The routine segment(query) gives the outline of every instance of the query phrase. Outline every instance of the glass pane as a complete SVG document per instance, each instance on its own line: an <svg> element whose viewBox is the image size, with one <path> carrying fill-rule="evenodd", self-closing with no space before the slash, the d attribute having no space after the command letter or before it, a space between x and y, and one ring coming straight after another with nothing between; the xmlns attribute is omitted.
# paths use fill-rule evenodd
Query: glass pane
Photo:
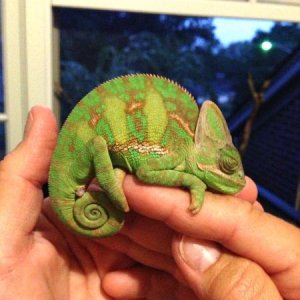
<svg viewBox="0 0 300 300"><path fill-rule="evenodd" d="M200 105L206 99L211 99L219 105L229 123L235 141L238 146L243 145L246 122L250 119L256 95L261 95L260 99L267 103L257 116L256 122L263 124L261 131L253 131L244 159L247 173L256 181L291 205L295 205L296 182L289 180L290 176L298 177L300 151L297 147L300 143L295 142L295 137L299 137L299 126L291 121L293 117L296 123L299 118L294 116L299 108L299 97L291 98L287 114L270 116L269 112L276 110L279 102L282 107L288 103L284 96L286 90L271 94L272 89L281 88L277 83L289 80L291 68L285 66L296 64L292 58L300 45L300 27L297 23L217 18L203 18L197 17L86 10L57 9L55 12L56 22L60 29L61 69L61 85L56 91L61 102L62 122L74 105L92 88L105 81L124 74L141 73L154 73L173 79L190 91ZM258 143L263 131L267 132L268 128L277 126L290 135L281 135L281 141L276 143L269 141L269 151L275 147L278 151L268 155L266 148L257 154L264 144L264 138ZM284 177L279 174L276 184L271 175L283 169L289 171L289 176ZM283 152L291 151L283 159L279 145L292 145ZM300 85L290 85L296 95ZM272 127L268 120L281 120ZM284 193L288 186L290 191ZM274 132L268 135L274 137ZM278 186L283 187L279 192ZM250 128L254 129L253 123Z"/></svg>
<svg viewBox="0 0 300 300"><path fill-rule="evenodd" d="M123 74L142 72L159 74L177 81L188 89L200 103L205 99L209 98L215 100L221 107L227 118L231 116L240 109L251 96L247 82L248 72L252 74L257 85L261 84L265 78L269 76L274 68L297 46L300 39L299 27L295 24L277 23L267 21L212 18L199 18L117 12L59 9L56 13L56 19L61 31L61 83L62 119L64 119L71 108L80 99L93 87L104 81ZM273 44L266 44L270 38L274 39Z"/></svg>

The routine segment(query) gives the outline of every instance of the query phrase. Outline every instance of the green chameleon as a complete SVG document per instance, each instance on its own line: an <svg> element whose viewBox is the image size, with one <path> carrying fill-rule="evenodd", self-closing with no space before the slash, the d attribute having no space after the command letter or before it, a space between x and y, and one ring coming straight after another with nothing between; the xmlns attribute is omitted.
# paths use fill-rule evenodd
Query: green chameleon
<svg viewBox="0 0 300 300"><path fill-rule="evenodd" d="M168 79L150 74L138 74L119 77L104 83L87 94L75 107L67 119L60 133L57 145L52 159L49 177L49 191L53 207L60 219L74 231L90 237L104 237L114 234L120 230L124 221L124 215L129 209L122 187L122 182L126 172L132 173L145 183L186 188L190 191L191 201L189 209L193 215L199 212L204 198L204 193L207 188L224 193L232 194L238 192L245 184L244 173L239 154L234 146L225 120L217 106L212 101L205 101L200 110L192 96L182 87ZM97 190L90 188L92 182L95 177L101 189Z"/></svg>

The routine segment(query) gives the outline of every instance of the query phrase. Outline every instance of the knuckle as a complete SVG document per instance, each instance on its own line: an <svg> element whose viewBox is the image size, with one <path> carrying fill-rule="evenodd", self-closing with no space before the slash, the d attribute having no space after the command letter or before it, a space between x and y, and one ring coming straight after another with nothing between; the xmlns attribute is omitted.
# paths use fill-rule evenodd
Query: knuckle
<svg viewBox="0 0 300 300"><path fill-rule="evenodd" d="M242 259L240 263L235 264L231 264L225 265L221 271L217 273L210 283L207 293L209 295L209 299L217 299L238 300L243 299L247 300L262 299L264 295L266 283L266 277L261 275L260 272L259 267L255 267L254 264L249 261Z"/></svg>
<svg viewBox="0 0 300 300"><path fill-rule="evenodd" d="M232 223L227 226L228 229L222 237L221 236L220 242L224 245L230 244L234 241L239 239L241 234L242 236L245 232L245 228L249 228L249 224L255 224L261 222L257 222L263 214L263 212L257 209L252 205L246 201L242 201L233 199L238 202L235 209L235 217L230 220L228 217L228 222Z"/></svg>

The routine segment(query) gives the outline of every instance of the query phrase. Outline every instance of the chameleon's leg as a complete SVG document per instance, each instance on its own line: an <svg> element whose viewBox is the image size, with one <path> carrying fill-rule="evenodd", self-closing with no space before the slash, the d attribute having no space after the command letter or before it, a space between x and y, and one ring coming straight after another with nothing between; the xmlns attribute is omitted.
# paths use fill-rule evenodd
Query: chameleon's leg
<svg viewBox="0 0 300 300"><path fill-rule="evenodd" d="M115 171L112 164L111 159L109 155L107 144L104 138L98 136L93 139L91 144L90 151L92 154L94 163L94 167L97 181L100 186L114 205L116 207L122 211L126 212L130 210L129 209L127 201L123 191L122 184L123 180L120 180L123 175L124 174L120 175L120 171Z"/></svg>
<svg viewBox="0 0 300 300"><path fill-rule="evenodd" d="M188 209L194 214L198 213L203 203L206 186L200 179L193 175L183 171L175 170L176 166L178 166L180 162L177 157L168 155L157 159L152 159L148 161L144 164L139 167L136 173L137 177L141 180L147 183L160 185L167 186L171 186L184 187L189 189L191 194L191 203Z"/></svg>
<svg viewBox="0 0 300 300"><path fill-rule="evenodd" d="M83 147L77 149L72 160L61 161L60 156L54 157L49 178L50 183L49 188L52 202L52 206L57 213L60 219L74 231L90 237L102 237L111 235L119 231L123 225L124 221L124 212L116 208L107 194L102 191L92 191L88 189L89 184L95 176L94 161L94 155L90 150L94 148L92 144L95 144L92 141ZM64 176L57 176L60 174L64 174Z"/></svg>
<svg viewBox="0 0 300 300"><path fill-rule="evenodd" d="M126 174L127 173L123 170L118 168L114 168L115 175L117 179L121 186L122 187Z"/></svg>
<svg viewBox="0 0 300 300"><path fill-rule="evenodd" d="M193 214L197 214L200 210L203 204L204 198L204 193L206 189L206 186L200 179L196 178L199 180L198 185L196 189L190 189L191 195L191 205L190 203L189 209Z"/></svg>
<svg viewBox="0 0 300 300"><path fill-rule="evenodd" d="M86 155L94 166L94 170L98 183L102 190L96 192L88 191L87 188L89 181L84 185L78 185L75 192L76 198L73 213L76 224L70 224L77 231L87 236L96 237L101 237L113 235L120 230L123 225L124 219L124 211L128 211L128 205L122 189L123 180L125 176L125 172L119 169L114 169L111 162L105 140L100 136L93 139L87 146L88 152ZM80 162L80 156L77 161ZM79 165L85 165L79 163Z"/></svg>

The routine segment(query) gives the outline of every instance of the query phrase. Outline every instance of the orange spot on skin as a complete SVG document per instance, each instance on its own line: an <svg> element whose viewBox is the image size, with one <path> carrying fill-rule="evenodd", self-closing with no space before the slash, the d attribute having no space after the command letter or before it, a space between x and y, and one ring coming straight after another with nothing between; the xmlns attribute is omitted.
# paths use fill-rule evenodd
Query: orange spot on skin
<svg viewBox="0 0 300 300"><path fill-rule="evenodd" d="M70 152L74 152L75 150L75 148L74 144L70 144L72 145L69 145L69 150Z"/></svg>
<svg viewBox="0 0 300 300"><path fill-rule="evenodd" d="M192 137L194 136L194 132L190 129L189 124L184 121L180 116L174 113L170 113L169 116L172 119L176 120L183 129Z"/></svg>
<svg viewBox="0 0 300 300"><path fill-rule="evenodd" d="M95 111L91 111L91 118L89 122L89 126L93 128L95 128L100 118L100 115L96 112Z"/></svg>
<svg viewBox="0 0 300 300"><path fill-rule="evenodd" d="M133 102L129 102L126 108L126 113L131 114L135 112L137 110L141 108L142 108L143 104L142 102L138 102L132 101Z"/></svg>

